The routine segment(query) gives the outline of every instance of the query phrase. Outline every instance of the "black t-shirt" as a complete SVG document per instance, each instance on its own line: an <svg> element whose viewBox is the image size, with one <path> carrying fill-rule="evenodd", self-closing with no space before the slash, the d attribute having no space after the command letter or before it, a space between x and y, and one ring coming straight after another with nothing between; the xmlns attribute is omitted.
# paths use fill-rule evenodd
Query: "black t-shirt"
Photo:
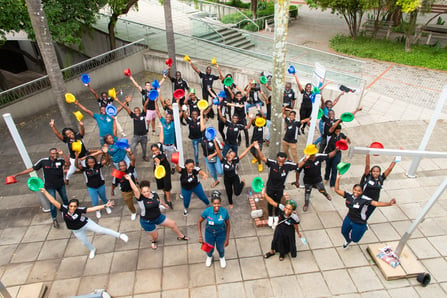
<svg viewBox="0 0 447 298"><path fill-rule="evenodd" d="M312 108L312 106L311 93L307 93L304 89L300 92L302 93L302 97L301 108Z"/></svg>
<svg viewBox="0 0 447 298"><path fill-rule="evenodd" d="M190 89L188 83L183 79L177 80L177 78L172 77L170 79L172 83L173 90L175 90L180 89L185 91L185 92Z"/></svg>
<svg viewBox="0 0 447 298"><path fill-rule="evenodd" d="M235 106L234 109L234 115L237 115L239 119L240 120L245 118L246 117L245 108L246 97L244 96L239 100L236 98L234 98L233 103L237 105L241 105L241 107Z"/></svg>
<svg viewBox="0 0 447 298"><path fill-rule="evenodd" d="M232 122L228 120L225 122L225 126L227 126L226 137L226 142L230 145L237 145L237 139L241 131L243 131L244 127L245 126L239 123L235 124Z"/></svg>
<svg viewBox="0 0 447 298"><path fill-rule="evenodd" d="M293 89L289 89L289 90L284 89L283 98L283 106L287 107L288 108L292 108L292 104L296 99L295 91Z"/></svg>
<svg viewBox="0 0 447 298"><path fill-rule="evenodd" d="M255 87L253 87L250 89L248 103L253 104L258 104L263 105L263 102L260 97L258 93L259 90L260 92L260 88L257 84Z"/></svg>
<svg viewBox="0 0 447 298"><path fill-rule="evenodd" d="M288 143L297 143L298 135L300 134L299 129L301 125L300 121L295 120L291 121L288 117L285 118L286 130L283 140Z"/></svg>
<svg viewBox="0 0 447 298"><path fill-rule="evenodd" d="M106 183L105 182L101 169L103 165L99 162L95 164L93 168L83 167L82 170L84 174L84 176L86 180L86 185L91 188L98 188Z"/></svg>
<svg viewBox="0 0 447 298"><path fill-rule="evenodd" d="M83 139L82 135L78 132L75 133L75 138L74 140L70 139L64 135L63 138L63 142L67 144L68 150L70 154L70 158L74 159L75 157L75 153L72 149L72 143L78 141L82 142L81 143L81 150L79 154L79 158L81 158L87 155L89 153L88 152L83 141Z"/></svg>
<svg viewBox="0 0 447 298"><path fill-rule="evenodd" d="M366 196L362 195L359 197L355 198L352 194L345 191L345 195L344 195L346 207L350 208L347 215L353 222L361 224L366 224L367 219L366 217L366 213L369 205L371 204L372 200Z"/></svg>
<svg viewBox="0 0 447 298"><path fill-rule="evenodd" d="M264 139L264 129L266 125L265 123L265 125L261 127L257 127L255 124L255 120L257 119L253 119L252 122L253 130L251 142L257 141L261 144L263 143Z"/></svg>
<svg viewBox="0 0 447 298"><path fill-rule="evenodd" d="M203 134L200 127L200 116L195 120L190 117L187 117L186 120L189 130L189 135L187 136L191 139L198 139L202 138Z"/></svg>
<svg viewBox="0 0 447 298"><path fill-rule="evenodd" d="M208 92L208 88L212 88L212 87L214 80L218 80L219 78L220 77L212 74L207 74L203 72L201 72L200 71L199 76L202 80L201 81L201 86L203 90L204 91ZM207 98L204 99L207 100Z"/></svg>
<svg viewBox="0 0 447 298"><path fill-rule="evenodd" d="M197 104L198 102L197 98L193 102L192 98L190 98L187 100L187 104L189 108L189 112L191 115L193 111L198 111L196 112L200 113L200 111Z"/></svg>
<svg viewBox="0 0 447 298"><path fill-rule="evenodd" d="M115 186L120 186L120 190L123 192L131 192L132 190L132 189L128 180L123 177L120 179L113 177L113 179L112 184ZM130 176L135 183L135 178L133 174L135 169L133 166L129 166L125 172L126 174L130 175Z"/></svg>
<svg viewBox="0 0 447 298"><path fill-rule="evenodd" d="M140 197L136 199L140 209L140 218L147 220L156 220L161 214L159 207L160 206L160 202L158 194L155 192L151 192L152 196L151 198L147 198L140 194Z"/></svg>
<svg viewBox="0 0 447 298"><path fill-rule="evenodd" d="M304 176L303 180L305 184L315 184L321 182L322 182L321 171L321 166L323 161L328 159L328 155L326 154L318 154L315 159L316 160L312 161L308 159L300 170L304 170Z"/></svg>
<svg viewBox="0 0 447 298"><path fill-rule="evenodd" d="M324 153L328 154L336 149L336 142L342 139L347 139L346 135L345 135L342 133L341 133L338 135L333 134L327 137L327 143L325 148ZM337 154L341 154L341 152L337 152Z"/></svg>
<svg viewBox="0 0 447 298"><path fill-rule="evenodd" d="M136 114L132 112L128 115L133 119L134 129L134 135L141 136L147 135L148 129L147 130L146 114L141 112L139 116L136 116Z"/></svg>
<svg viewBox="0 0 447 298"><path fill-rule="evenodd" d="M363 190L363 195L367 196L373 200L378 201L380 197L380 192L383 184L386 177L384 173L383 173L376 179L372 177L371 173L367 174L369 175L363 175L360 182L361 186Z"/></svg>
<svg viewBox="0 0 447 298"><path fill-rule="evenodd" d="M100 97L96 99L98 100L97 101L99 105L99 107L105 107L110 104L113 104L114 99L110 97L105 98L105 99L101 97Z"/></svg>
<svg viewBox="0 0 447 298"><path fill-rule="evenodd" d="M67 205L61 205L60 211L61 211L64 220L68 229L73 230L77 230L81 228L87 224L88 218L83 215L83 214L87 212L87 207L77 207L74 213L72 214L69 213L69 210Z"/></svg>
<svg viewBox="0 0 447 298"><path fill-rule="evenodd" d="M281 232L282 231L287 232L285 231L291 230L293 234L295 230L294 225L300 224L300 220L298 216L295 212L293 213L288 217L286 216L284 210L283 212L284 207L281 211L280 209L279 217L279 221L278 219L279 224L276 226L275 231Z"/></svg>
<svg viewBox="0 0 447 298"><path fill-rule="evenodd" d="M215 153L216 151L216 149L213 141L211 141L205 138L203 138L201 142L201 144L203 151L204 157L207 158L207 156ZM218 156L214 157L217 158L217 157Z"/></svg>
<svg viewBox="0 0 447 298"><path fill-rule="evenodd" d="M199 167L195 167L192 171L190 175L185 168L181 168L181 178L180 176L181 187L185 189L186 190L191 190L196 187L199 183L198 177L200 169Z"/></svg>
<svg viewBox="0 0 447 298"><path fill-rule="evenodd" d="M62 187L64 184L64 171L65 159L60 158L53 160L49 158L41 158L37 163L33 165L33 169L37 171L42 168L43 172L44 181L44 185L46 189L56 189Z"/></svg>
<svg viewBox="0 0 447 298"><path fill-rule="evenodd" d="M286 179L289 172L293 170L298 171L298 165L290 161L285 161L282 167L280 167L277 161L272 159L268 159L266 164L269 168L269 172L267 184L267 190L283 190L285 186Z"/></svg>
<svg viewBox="0 0 447 298"><path fill-rule="evenodd" d="M239 159L240 158L236 156L230 163L224 156L221 160L223 168L224 176L225 177L232 178L236 176L237 174Z"/></svg>
<svg viewBox="0 0 447 298"><path fill-rule="evenodd" d="M150 100L148 96L149 96L149 93L152 89L148 91L144 88L146 87L142 87L142 92L141 90L142 98L142 103L144 107L145 102L148 101L148 103L146 107L147 110L155 110L155 102L154 100Z"/></svg>
<svg viewBox="0 0 447 298"><path fill-rule="evenodd" d="M160 151L160 154L156 155L153 154L152 157L154 160L155 158L159 159L161 165L165 168L166 172L166 175L170 174L170 164L168 160L166 154L165 156L163 145L159 142L160 143L156 143ZM154 161L154 171L156 166L155 162Z"/></svg>

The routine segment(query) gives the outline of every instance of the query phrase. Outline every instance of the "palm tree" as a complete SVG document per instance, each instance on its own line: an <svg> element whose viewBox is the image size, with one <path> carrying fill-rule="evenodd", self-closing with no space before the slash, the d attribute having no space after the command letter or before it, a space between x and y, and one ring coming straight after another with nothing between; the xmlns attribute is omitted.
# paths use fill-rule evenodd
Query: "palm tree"
<svg viewBox="0 0 447 298"><path fill-rule="evenodd" d="M163 2L165 18L166 37L167 45L168 55L173 61L173 63L171 67L171 74L174 73L175 75L176 67L176 62L175 55L176 57L175 44L174 33L172 17L171 5L171 1L169 0L164 0Z"/></svg>

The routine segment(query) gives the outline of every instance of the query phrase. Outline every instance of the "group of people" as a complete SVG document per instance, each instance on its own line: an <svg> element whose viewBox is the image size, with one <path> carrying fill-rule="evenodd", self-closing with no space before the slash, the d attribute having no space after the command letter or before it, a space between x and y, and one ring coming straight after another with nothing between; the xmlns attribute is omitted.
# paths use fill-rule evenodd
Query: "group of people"
<svg viewBox="0 0 447 298"><path fill-rule="evenodd" d="M172 187L172 175L178 172L180 183L180 196L183 201L183 215L188 216L192 194L196 196L206 205L197 222L199 241L214 247L207 251L206 266L211 266L214 248L218 251L221 268L226 266L224 248L229 244L230 224L228 210L222 206L222 193L215 189L209 200L199 179L207 179L208 175L200 166L199 150L201 146L206 167L213 180L211 187L215 188L219 183L219 176L223 176L224 187L229 209L233 208L233 197L241 194L247 182L238 174L238 164L249 152L253 155L252 163L258 165L258 171L263 172L263 163L269 168L268 179L262 194L268 203L268 225L275 229L270 252L265 253L265 259L278 252L282 261L287 253L296 256L295 232L301 237L298 225L300 221L296 212L297 202L291 199L282 204L287 176L290 171L296 171L295 187L299 187L300 174L304 173L304 199L303 212L309 209L311 190L316 187L328 200L332 199L325 188L321 172L322 163L326 161L326 172L324 178L337 193L345 198L349 212L342 224L342 233L345 238L343 246L347 248L351 242L358 242L367 228L366 221L376 207L394 205L395 199L387 203L379 202L380 188L397 160L382 174L379 167L375 166L370 169L369 155L366 160L366 168L360 184L354 186L352 193L340 190L336 166L341 159L341 153L335 142L344 139L350 144L349 138L342 133L341 120L336 118L333 108L343 94L339 95L333 102L329 100L320 102L324 113L320 123L321 137L304 149L304 158L298 159L297 139L300 134L304 134L306 126L312 119L311 84L306 84L304 89L295 73L294 77L302 97L297 121L295 107L296 95L289 82L285 86L283 100L283 115L285 128L281 152L273 159L265 157L262 151L264 142L268 146L271 108L271 87L268 83L259 84L253 79L243 88L235 84L231 74L223 75L217 62L218 76L211 73L211 66L203 73L189 60L191 66L201 79L202 99L211 103L205 108L201 108L196 93L182 77L178 70L172 78L169 68L161 81L146 82L142 88L130 74L131 81L142 96L142 108L136 107L130 109L131 96L125 97L124 101L110 97L103 91L100 96L88 85L99 105L99 113L95 113L76 100L75 104L96 121L99 131L99 149L88 150L83 139L85 132L83 121L79 121L79 132L72 128L64 128L60 133L52 118L49 124L56 137L68 145L68 157L61 149L50 148L49 157L40 159L33 167L16 174L23 175L39 169L43 170L44 186L41 190L51 203L51 215L54 227L58 229L57 210L61 212L66 225L90 251L90 258L94 258L96 250L85 235L86 230L110 235L127 242L127 235L103 228L83 215L88 212L95 212L97 219L101 218L103 208L107 214L112 213L113 202L106 197L106 181L102 171L105 165L112 165L119 175L113 175L111 191L112 196L116 195L115 188L119 187L123 199L131 214L131 220L137 220L137 210L134 204L135 197L139 210L141 227L150 234L152 239L151 248L157 249L157 226L169 227L176 235L179 241L190 240L180 230L175 222L164 215L162 209L174 209L171 193ZM178 102L180 122L187 127L194 154L180 165L173 158L176 148L173 102ZM67 200L66 187L75 172L83 173L92 207L79 207L79 200ZM163 201L156 191L151 190L151 182L141 179L137 173L135 152L139 143L141 147L143 161L149 161L150 152L154 165L154 173L157 189L163 192ZM107 107L115 102L119 104L116 114L125 109L133 123L133 136L129 146L122 146L123 140L117 137L118 133L125 135L115 116L107 113ZM174 92L172 98L163 99L160 87L166 79L170 80L174 91L183 90L180 97ZM216 116L221 142L216 134L208 133L207 122ZM147 153L148 135L151 130L153 136L160 136ZM217 93L213 89L213 81L222 81L222 91ZM239 153L242 131L245 136L245 150ZM254 131L250 140L248 131L252 126ZM61 196L62 204L56 200L56 192ZM206 222L205 232L202 236L202 222ZM263 76L270 80L272 75L264 72ZM163 175L157 174L161 166ZM158 132L156 119L159 119Z"/></svg>

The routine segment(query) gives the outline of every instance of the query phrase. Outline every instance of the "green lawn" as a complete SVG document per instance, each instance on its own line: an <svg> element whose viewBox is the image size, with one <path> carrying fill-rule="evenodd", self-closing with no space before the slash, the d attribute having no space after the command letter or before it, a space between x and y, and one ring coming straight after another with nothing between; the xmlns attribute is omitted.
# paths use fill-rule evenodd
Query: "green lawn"
<svg viewBox="0 0 447 298"><path fill-rule="evenodd" d="M405 52L405 43L379 39L374 39L367 37L358 37L354 42L349 36L337 35L331 40L330 45L331 48L338 52L354 56L398 63L408 65L417 66L447 71L447 49L437 46L413 45L410 53Z"/></svg>

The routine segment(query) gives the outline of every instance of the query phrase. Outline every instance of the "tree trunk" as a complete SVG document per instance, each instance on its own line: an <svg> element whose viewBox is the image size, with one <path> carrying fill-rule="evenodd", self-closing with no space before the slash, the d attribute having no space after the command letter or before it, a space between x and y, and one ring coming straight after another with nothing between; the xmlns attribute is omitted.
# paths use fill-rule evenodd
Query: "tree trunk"
<svg viewBox="0 0 447 298"><path fill-rule="evenodd" d="M258 0L251 0L251 4L252 18L255 19L257 18L257 8Z"/></svg>
<svg viewBox="0 0 447 298"><path fill-rule="evenodd" d="M113 12L109 20L108 26L109 40L110 50L114 50L116 47L116 38L114 30L115 30L117 19L118 21L118 15L114 13Z"/></svg>
<svg viewBox="0 0 447 298"><path fill-rule="evenodd" d="M275 0L275 14L274 39L273 62L273 69L272 90L271 103L272 109L270 133L271 137L269 155L271 158L275 158L277 153L281 151L281 142L283 133L282 126L283 122L282 113L283 90L285 85L286 73L286 44L288 32L288 25L290 0Z"/></svg>
<svg viewBox="0 0 447 298"><path fill-rule="evenodd" d="M166 38L167 44L168 56L172 59L173 63L171 67L171 74L175 74L176 70L176 57L175 42L173 24L171 7L171 3L170 0L164 0L164 10L165 18Z"/></svg>
<svg viewBox="0 0 447 298"><path fill-rule="evenodd" d="M63 122L66 127L75 127L74 122L74 117L69 114L64 98L66 90L61 70L60 69L50 32L48 26L47 20L40 0L26 0L27 7L30 17L31 22L36 38L45 66L46 70L52 89L51 89L55 96L53 97L59 109Z"/></svg>
<svg viewBox="0 0 447 298"><path fill-rule="evenodd" d="M413 38L412 37L414 33L416 25L417 16L418 14L418 10L416 10L410 13L410 18L408 30L406 33L405 51L408 52L412 51L411 50L411 46L413 42Z"/></svg>

